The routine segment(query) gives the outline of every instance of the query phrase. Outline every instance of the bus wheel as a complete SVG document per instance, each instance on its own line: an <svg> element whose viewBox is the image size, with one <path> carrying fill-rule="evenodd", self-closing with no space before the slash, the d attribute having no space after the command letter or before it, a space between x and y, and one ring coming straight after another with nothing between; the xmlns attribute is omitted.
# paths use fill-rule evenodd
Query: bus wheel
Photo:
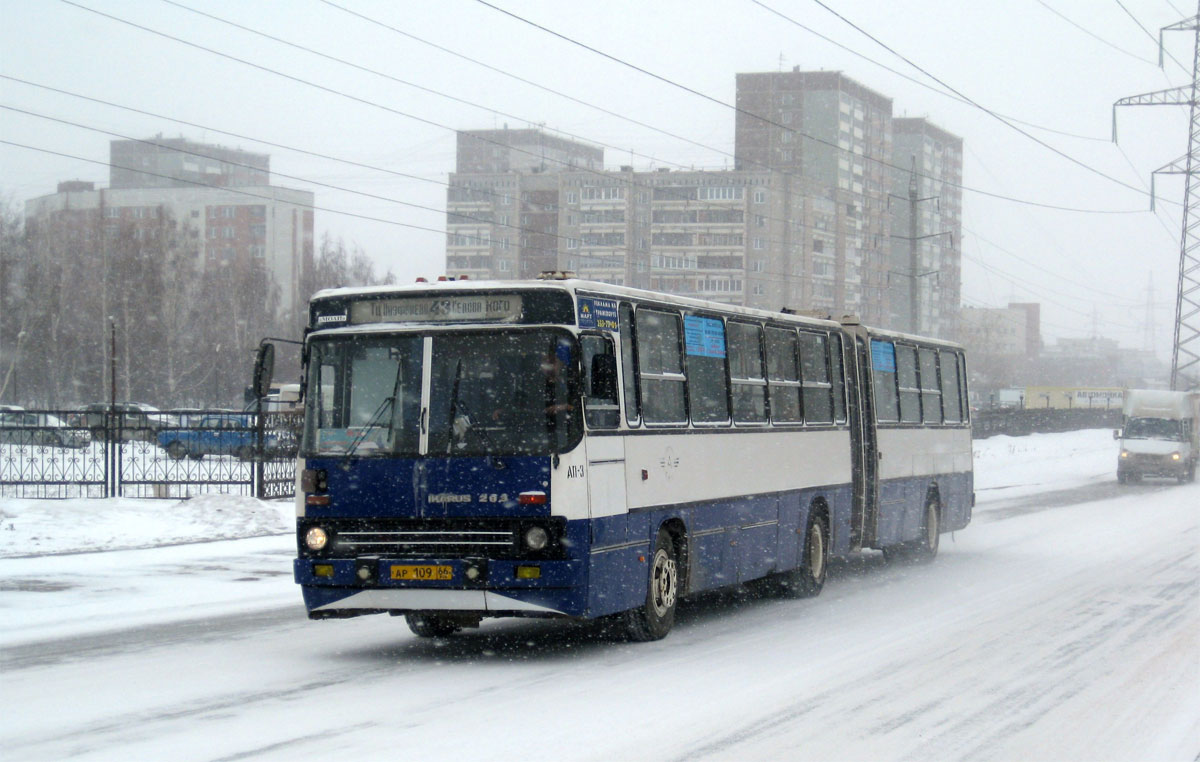
<svg viewBox="0 0 1200 762"><path fill-rule="evenodd" d="M657 640L665 637L673 625L679 593L679 566L675 545L666 529L660 529L657 535L653 557L650 564L647 597L644 605L626 613L626 633L630 640L641 642Z"/></svg>
<svg viewBox="0 0 1200 762"><path fill-rule="evenodd" d="M455 622L435 615L415 613L409 613L405 615L407 625L414 634L422 638L443 637L451 635L461 629Z"/></svg>
<svg viewBox="0 0 1200 762"><path fill-rule="evenodd" d="M174 460L179 460L185 457L187 453L187 448L182 442L175 440L166 446L166 452L169 457Z"/></svg>
<svg viewBox="0 0 1200 762"><path fill-rule="evenodd" d="M823 515L815 512L810 513L806 534L804 560L802 566L784 574L780 581L781 591L786 597L799 598L815 597L821 593L827 574L829 551L829 533L827 521Z"/></svg>

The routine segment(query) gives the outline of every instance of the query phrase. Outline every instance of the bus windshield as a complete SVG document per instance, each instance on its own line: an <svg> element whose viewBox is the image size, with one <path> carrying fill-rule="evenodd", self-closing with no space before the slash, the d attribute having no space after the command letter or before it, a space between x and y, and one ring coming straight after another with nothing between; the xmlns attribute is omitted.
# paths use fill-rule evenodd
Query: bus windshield
<svg viewBox="0 0 1200 762"><path fill-rule="evenodd" d="M559 330L507 330L501 331L380 336L343 336L314 340L310 351L305 443L305 454L371 456L549 454L573 449L582 436L576 345L570 334ZM428 399L421 397L426 341L431 344ZM422 452L422 424L428 430Z"/></svg>

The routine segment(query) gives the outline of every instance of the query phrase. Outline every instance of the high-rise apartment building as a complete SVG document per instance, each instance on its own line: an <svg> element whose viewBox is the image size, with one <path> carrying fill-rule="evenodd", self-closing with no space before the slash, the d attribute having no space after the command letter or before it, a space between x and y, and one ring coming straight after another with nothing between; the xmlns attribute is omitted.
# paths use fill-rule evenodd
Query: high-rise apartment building
<svg viewBox="0 0 1200 762"><path fill-rule="evenodd" d="M920 333L955 338L961 296L962 184L962 139L934 125L924 118L895 118L893 122L893 143L891 179L892 205L892 230L889 271L891 282L887 302L888 318L891 325Z"/></svg>
<svg viewBox="0 0 1200 762"><path fill-rule="evenodd" d="M194 246L197 268L206 273L244 273L261 266L278 292L263 299L275 301L277 315L304 315L307 294L301 292L305 272L311 270L313 259L313 193L269 185L268 156L185 141L156 139L149 141L112 141L110 187L97 189L92 182L60 182L56 193L28 200L25 207L27 229L58 223L68 228L70 239L81 243L80 256L96 256L103 248L102 243L127 234L140 241L165 222L173 222L184 245ZM186 154L170 150L187 144ZM148 174L138 173L135 168L144 168Z"/></svg>
<svg viewBox="0 0 1200 762"><path fill-rule="evenodd" d="M456 167L447 196L447 272L477 278L529 278L544 270L570 270L591 279L771 309L784 307L860 316L870 324L907 327L892 320L893 292L908 287L894 265L894 224L893 125L891 100L837 72L788 72L738 74L734 170L636 171L631 167L604 171L602 149L530 129L459 132ZM905 120L904 140L931 140L925 165L942 200L938 220L956 230L949 251L925 257L942 275L926 304L937 320L926 320L924 329L941 334L958 301L958 231L961 208L961 140L921 120Z"/></svg>
<svg viewBox="0 0 1200 762"><path fill-rule="evenodd" d="M155 188L261 186L270 186L269 155L191 141L184 138L164 138L160 135L146 140L116 140L110 142L110 189L139 188Z"/></svg>
<svg viewBox="0 0 1200 762"><path fill-rule="evenodd" d="M783 72L743 73L736 76L735 162L738 169L770 170L791 177L828 219L827 227L805 229L803 245L815 255L812 290L814 308L828 308L836 314L853 313L874 324L883 323L883 291L887 283L886 251L890 229L886 203L889 189L888 162L890 157L892 100L837 72L791 70Z"/></svg>

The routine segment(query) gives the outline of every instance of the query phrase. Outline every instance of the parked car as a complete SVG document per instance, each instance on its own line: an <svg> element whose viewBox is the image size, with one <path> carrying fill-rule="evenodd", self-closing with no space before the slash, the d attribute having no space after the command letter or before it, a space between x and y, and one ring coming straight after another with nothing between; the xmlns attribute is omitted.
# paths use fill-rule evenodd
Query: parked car
<svg viewBox="0 0 1200 762"><path fill-rule="evenodd" d="M0 412L0 442L10 444L64 447L80 449L88 447L92 440L90 433L84 429L73 428L56 416L48 413L38 413L18 411Z"/></svg>
<svg viewBox="0 0 1200 762"><path fill-rule="evenodd" d="M207 455L233 455L243 460L251 460L254 456L254 441L255 434L252 416L233 413L204 416L198 420L188 422L196 428L163 430L157 433L158 444L163 447L169 457L176 460L188 457L198 460ZM268 432L264 437L264 449L268 454L279 449L278 435Z"/></svg>
<svg viewBox="0 0 1200 762"><path fill-rule="evenodd" d="M91 403L80 408L72 423L87 428L96 438L104 437L105 413L111 409L117 414L117 420L112 424L120 427L119 438L123 441L136 439L150 442L154 441L159 430L173 425L171 418L153 406L143 403L123 402L111 407L109 403Z"/></svg>

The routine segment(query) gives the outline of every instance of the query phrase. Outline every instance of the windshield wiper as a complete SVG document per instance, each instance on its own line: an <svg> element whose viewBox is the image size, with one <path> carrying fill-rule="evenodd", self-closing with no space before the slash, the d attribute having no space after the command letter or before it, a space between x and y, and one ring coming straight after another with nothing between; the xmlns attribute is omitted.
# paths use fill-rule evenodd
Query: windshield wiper
<svg viewBox="0 0 1200 762"><path fill-rule="evenodd" d="M457 360L455 376L450 399L447 432L447 454L451 453L456 436L465 440L467 431L477 431L488 450L495 453L498 449L482 420L478 421L478 425L472 422L472 412L459 396L462 372L462 359ZM456 432L455 424L458 419L460 409L463 414L464 424L460 432Z"/></svg>
<svg viewBox="0 0 1200 762"><path fill-rule="evenodd" d="M351 443L342 459L342 464L350 459L361 444L368 436L372 428L377 427L385 412L391 409L395 402L395 396L390 396L383 400L365 424L362 431Z"/></svg>

